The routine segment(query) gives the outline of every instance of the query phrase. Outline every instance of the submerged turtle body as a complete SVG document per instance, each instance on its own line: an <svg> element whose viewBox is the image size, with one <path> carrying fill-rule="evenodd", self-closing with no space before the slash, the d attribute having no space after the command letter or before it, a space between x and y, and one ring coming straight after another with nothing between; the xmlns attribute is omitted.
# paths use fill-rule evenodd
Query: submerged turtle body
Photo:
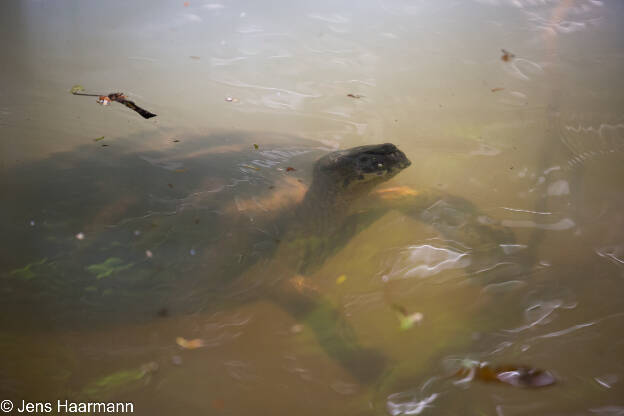
<svg viewBox="0 0 624 416"><path fill-rule="evenodd" d="M399 210L405 215L430 224L449 240L459 240L477 249L474 254L478 258L478 249L498 250L498 243L502 241L510 242L513 236L505 230L479 224L476 220L477 210L465 200L435 191L407 192L398 199L389 201L372 192L375 188L393 177L412 163L394 144L386 144L363 146L327 154L315 163L312 183L300 204L293 211L293 219L273 254L270 262L260 262L249 269L233 284L240 292L249 287L265 287L255 292L259 296L270 299L313 330L318 341L328 354L339 362L361 381L374 381L385 368L385 358L377 352L362 348L354 335L345 335L341 313L313 284L305 280L305 276L311 274L361 230L378 219L390 210Z"/></svg>
<svg viewBox="0 0 624 416"><path fill-rule="evenodd" d="M449 239L461 241L471 247L492 246L511 237L508 232L476 222L477 210L465 200L435 191L412 192L390 202L372 192L376 187L392 178L412 163L394 144L386 143L336 151L326 154L314 164L311 184L300 202L263 222L267 229L275 217L283 233L273 235L270 248L263 249L260 256L243 258L245 246L255 248L258 240L234 234L230 240L222 238L228 227L245 223L248 231L251 227L259 228L262 219L250 223L249 218L220 217L208 226L203 221L197 226L189 210L159 216L171 226L165 230L149 215L132 218L99 234L90 234L63 255L48 259L45 263L33 265L32 274L46 275L46 279L24 279L10 289L25 300L32 293L44 293L55 301L36 305L43 313L69 325L90 325L101 322L155 319L156 312L165 306L168 314L190 312L206 308L223 308L237 301L261 298L270 299L312 330L326 352L362 381L371 381L383 370L385 361L381 354L362 348L355 337L345 331L340 312L330 300L304 280L358 233L390 210L397 210L405 215L431 225ZM187 243L198 237L213 245L201 253L188 252ZM134 234L127 246L116 242L130 234ZM155 256L144 257L147 250ZM189 225L179 225L184 219Z"/></svg>

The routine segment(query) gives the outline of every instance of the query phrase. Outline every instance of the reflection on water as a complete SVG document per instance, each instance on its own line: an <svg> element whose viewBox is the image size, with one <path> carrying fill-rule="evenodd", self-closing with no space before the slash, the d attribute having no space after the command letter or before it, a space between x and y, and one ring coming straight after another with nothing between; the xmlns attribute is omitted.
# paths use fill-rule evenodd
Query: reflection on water
<svg viewBox="0 0 624 416"><path fill-rule="evenodd" d="M498 415L587 413L603 415L622 414L623 236L622 158L624 154L622 6L619 2L502 0L440 1L366 0L357 4L267 2L147 1L80 4L27 0L5 2L0 6L5 60L0 98L0 241L1 335L0 396L14 400L132 401L138 414L200 413L355 414L477 414ZM311 212L299 209L314 178L313 162L334 149L381 142L395 142L413 163L388 183L378 199L368 195L337 222L331 206ZM531 390L449 378L467 361L548 369L558 381L554 387ZM93 97L72 96L68 89L77 84L101 93L121 92L159 116L146 120L122 105L99 106ZM319 218L341 230L329 237L313 226Z"/></svg>

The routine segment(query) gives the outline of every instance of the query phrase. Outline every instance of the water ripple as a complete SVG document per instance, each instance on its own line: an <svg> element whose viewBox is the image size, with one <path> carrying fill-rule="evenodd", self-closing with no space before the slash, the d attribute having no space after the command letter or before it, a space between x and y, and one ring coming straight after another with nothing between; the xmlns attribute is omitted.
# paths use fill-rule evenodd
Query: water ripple
<svg viewBox="0 0 624 416"><path fill-rule="evenodd" d="M435 246L427 244L410 246L402 250L390 272L381 278L386 281L394 279L417 277L422 278L433 276L444 270L464 268L470 265L471 261L468 253L457 250Z"/></svg>

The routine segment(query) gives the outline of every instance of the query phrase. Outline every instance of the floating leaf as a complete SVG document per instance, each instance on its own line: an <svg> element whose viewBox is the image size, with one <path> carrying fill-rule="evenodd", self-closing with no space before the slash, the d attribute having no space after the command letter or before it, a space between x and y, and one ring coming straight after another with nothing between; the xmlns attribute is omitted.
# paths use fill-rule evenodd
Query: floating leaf
<svg viewBox="0 0 624 416"><path fill-rule="evenodd" d="M510 52L505 50L506 49L501 49L502 54L501 58L504 62L508 62L514 58L515 56L514 54Z"/></svg>
<svg viewBox="0 0 624 416"><path fill-rule="evenodd" d="M190 56L190 58L195 60L199 60L202 58L199 56Z"/></svg>
<svg viewBox="0 0 624 416"><path fill-rule="evenodd" d="M78 93L79 92L84 91L84 87L80 85L76 84L78 85L74 85L70 90L71 93L74 94Z"/></svg>
<svg viewBox="0 0 624 416"><path fill-rule="evenodd" d="M349 93L351 94L347 94L347 97L353 98L355 99L359 99L363 97L363 96L359 94L355 94Z"/></svg>
<svg viewBox="0 0 624 416"><path fill-rule="evenodd" d="M258 171L261 169L259 168L254 166L246 165L241 165L241 167L251 169Z"/></svg>
<svg viewBox="0 0 624 416"><path fill-rule="evenodd" d="M344 275L340 275L336 280L336 284L342 284L347 280L347 276L343 274Z"/></svg>
<svg viewBox="0 0 624 416"><path fill-rule="evenodd" d="M96 275L96 278L99 279L110 276L117 273L132 267L135 263L124 264L120 258L115 257L111 257L102 263L88 266L86 270Z"/></svg>
<svg viewBox="0 0 624 416"><path fill-rule="evenodd" d="M496 92L504 90L506 88L499 87L495 87L497 88L493 88L492 87L491 92Z"/></svg>
<svg viewBox="0 0 624 416"><path fill-rule="evenodd" d="M102 137L99 137L95 139L94 138L94 142L97 142L105 139L105 136L100 136Z"/></svg>
<svg viewBox="0 0 624 416"><path fill-rule="evenodd" d="M423 318L423 314L419 312L418 312L405 316L400 319L400 329L403 330L407 330L413 327L416 323L420 324L422 322Z"/></svg>
<svg viewBox="0 0 624 416"><path fill-rule="evenodd" d="M188 340L182 337L177 337L176 340L177 345L184 349L189 349L189 350L201 348L205 346L205 342L203 340L199 339Z"/></svg>
<svg viewBox="0 0 624 416"><path fill-rule="evenodd" d="M485 363L469 361L453 376L463 378L463 380L468 381L476 380L484 382L491 382L502 383L516 387L533 388L546 387L556 383L555 377L549 372L545 370L537 369L526 366L505 365L496 367L492 367Z"/></svg>
<svg viewBox="0 0 624 416"><path fill-rule="evenodd" d="M286 168L286 172L295 171L297 170L293 167L290 167L290 166Z"/></svg>
<svg viewBox="0 0 624 416"><path fill-rule="evenodd" d="M412 328L415 323L421 323L423 319L423 313L417 312L412 314L408 314L406 309L402 306L397 304L390 305L394 310L400 323L400 330L407 330Z"/></svg>
<svg viewBox="0 0 624 416"><path fill-rule="evenodd" d="M253 145L255 150L259 149L259 145L254 143Z"/></svg>

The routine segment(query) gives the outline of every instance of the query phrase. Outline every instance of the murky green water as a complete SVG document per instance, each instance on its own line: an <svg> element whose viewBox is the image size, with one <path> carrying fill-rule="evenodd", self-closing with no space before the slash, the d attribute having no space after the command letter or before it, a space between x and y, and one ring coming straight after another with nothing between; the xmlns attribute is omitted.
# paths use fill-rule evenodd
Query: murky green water
<svg viewBox="0 0 624 416"><path fill-rule="evenodd" d="M618 1L371 1L344 3L160 1L86 2L5 1L0 7L3 59L0 96L0 293L0 400L50 402L58 400L132 402L136 414L238 414L435 415L621 414L623 393L624 265L624 94L624 6ZM343 232L320 244L312 234L299 232L312 217L292 215L313 179L313 162L334 149L384 142L396 143L413 164L385 185L406 200L432 194L429 204L369 214L373 205L359 203ZM526 389L449 377L467 360L534 367L551 371L558 383L544 389ZM116 102L106 106L68 92L76 84L101 95L119 91L158 116L148 120ZM295 267L298 246L312 248L304 273ZM421 320L401 330L397 308ZM515 55L503 61L501 48Z"/></svg>

